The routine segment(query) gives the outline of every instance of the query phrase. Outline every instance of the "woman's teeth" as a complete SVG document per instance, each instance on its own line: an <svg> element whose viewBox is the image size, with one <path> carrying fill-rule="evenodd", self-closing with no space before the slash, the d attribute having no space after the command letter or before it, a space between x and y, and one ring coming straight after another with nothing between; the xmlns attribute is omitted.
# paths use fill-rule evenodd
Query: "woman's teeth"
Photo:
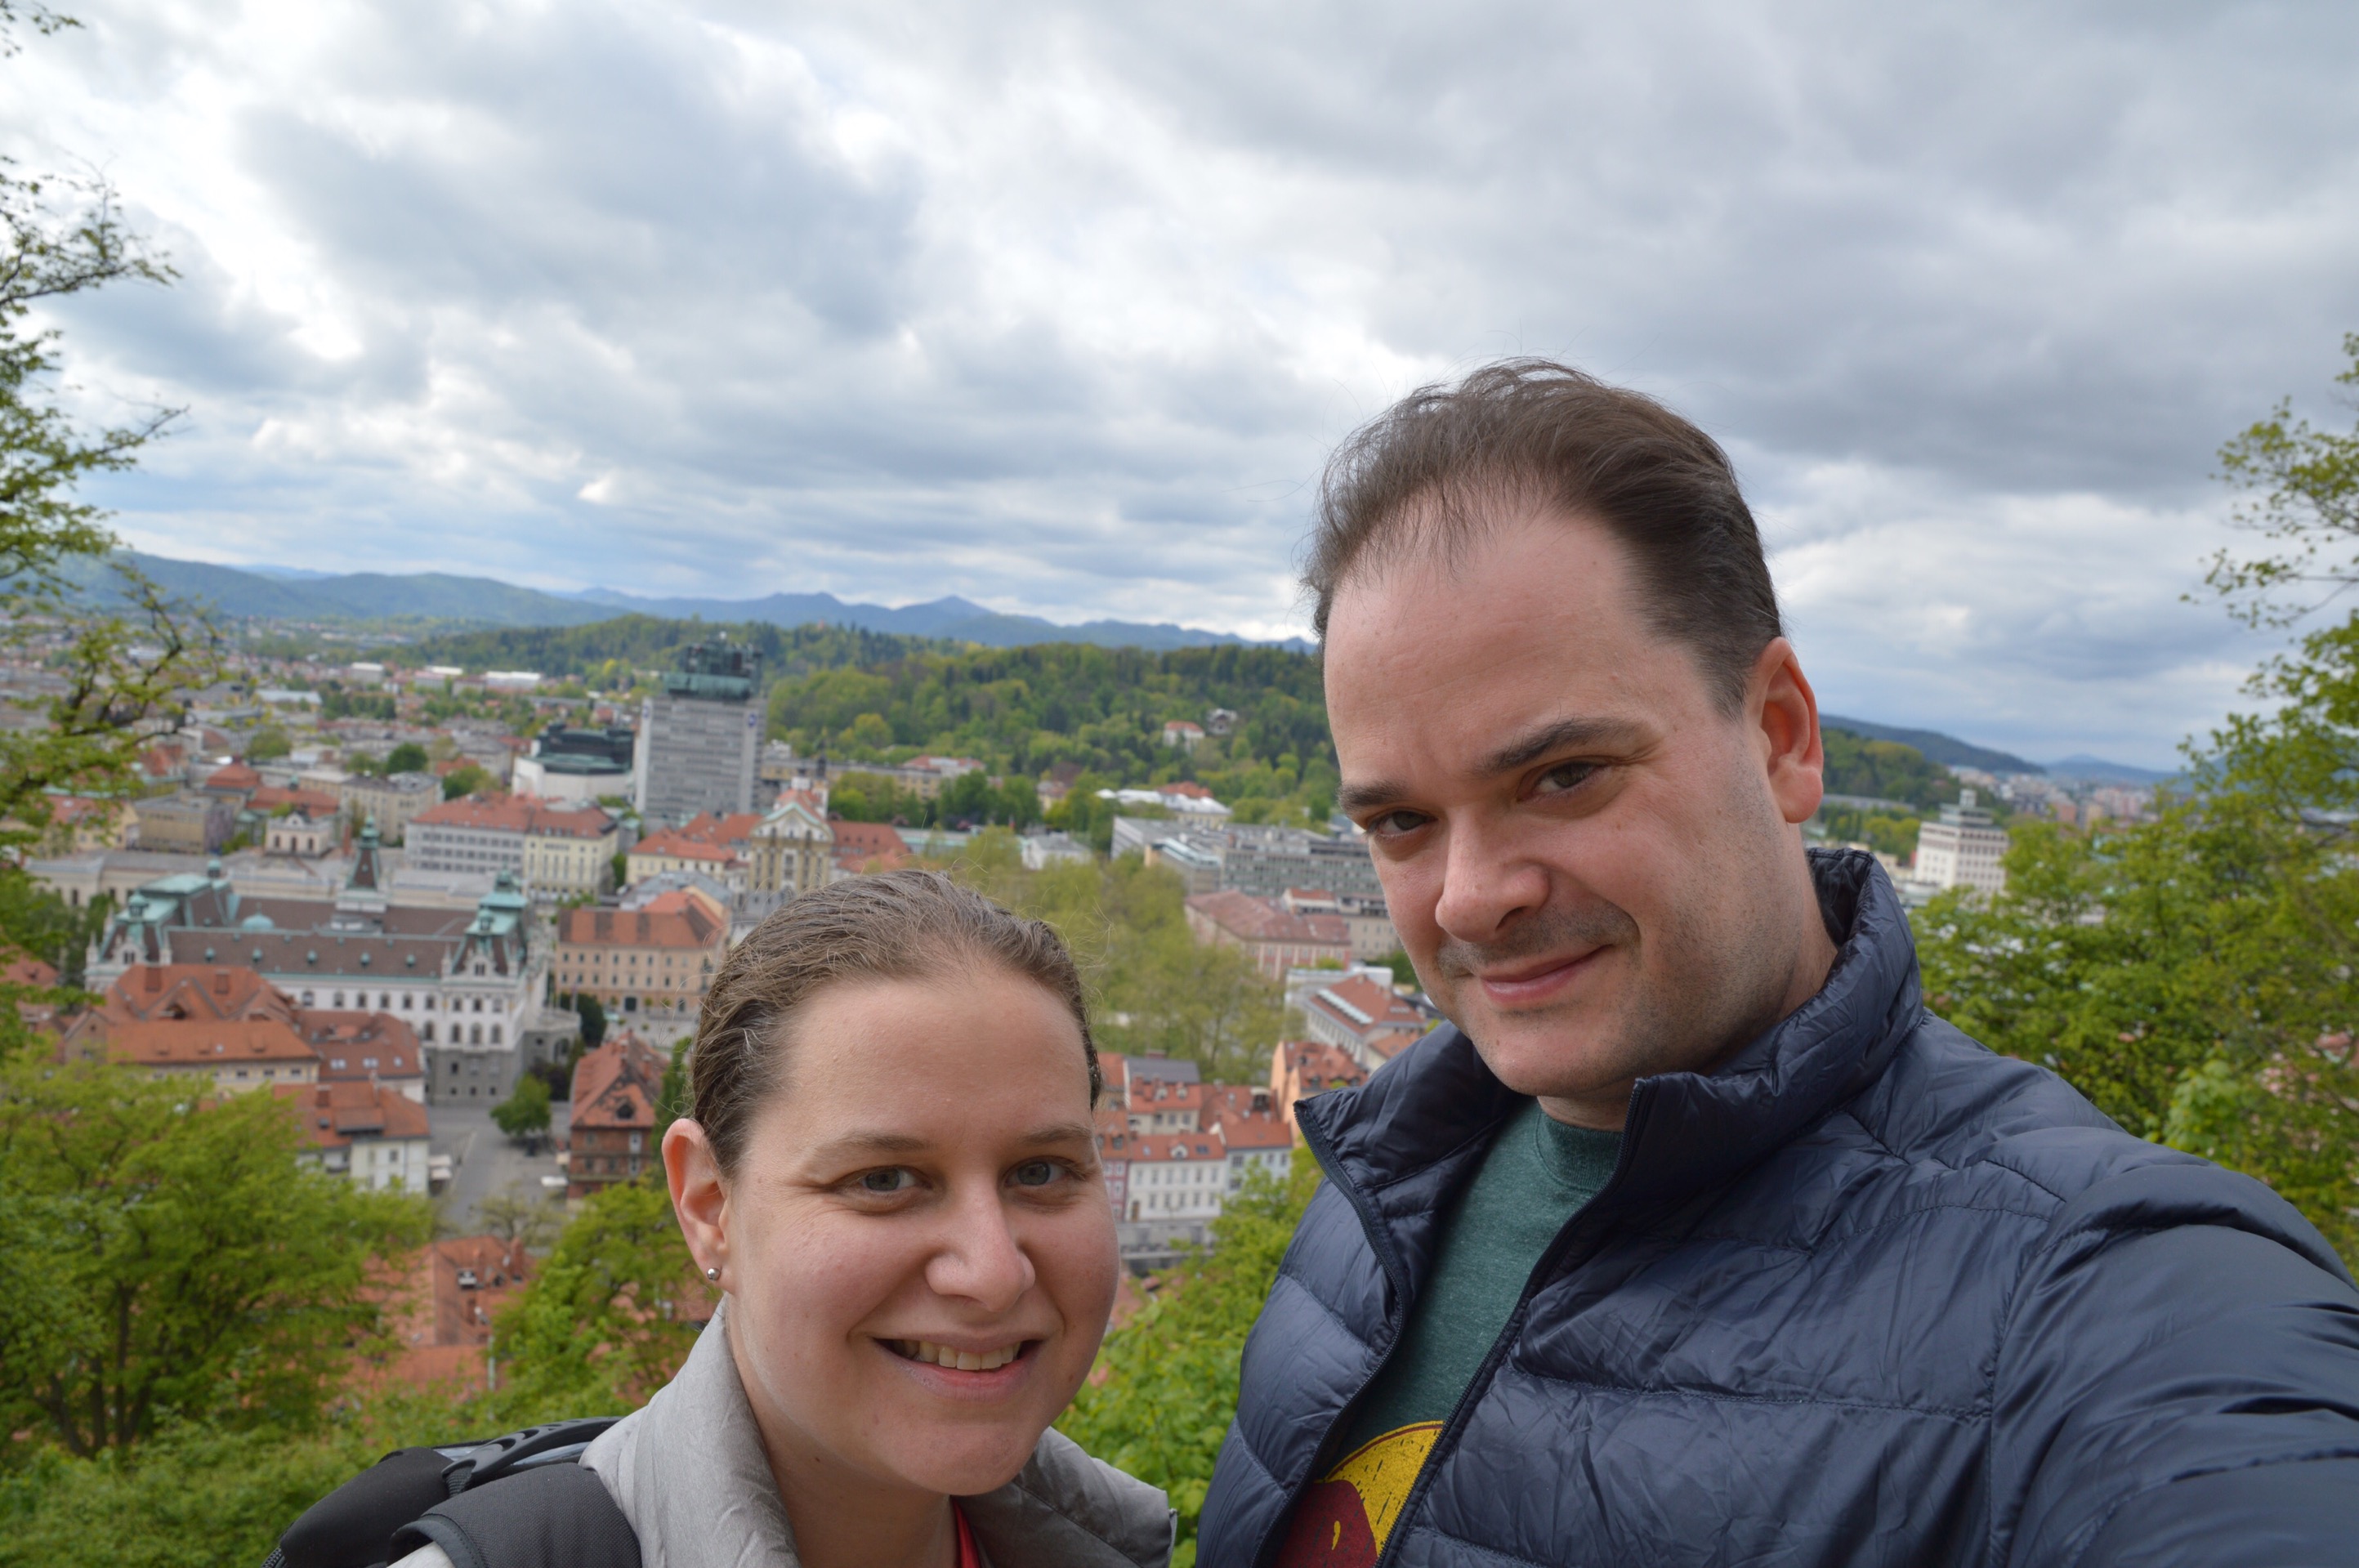
<svg viewBox="0 0 2359 1568"><path fill-rule="evenodd" d="M1020 1344L981 1353L964 1351L922 1340L899 1340L891 1342L897 1352L906 1357L948 1368L968 1371L988 1371L1005 1366L1016 1358L1021 1349Z"/></svg>

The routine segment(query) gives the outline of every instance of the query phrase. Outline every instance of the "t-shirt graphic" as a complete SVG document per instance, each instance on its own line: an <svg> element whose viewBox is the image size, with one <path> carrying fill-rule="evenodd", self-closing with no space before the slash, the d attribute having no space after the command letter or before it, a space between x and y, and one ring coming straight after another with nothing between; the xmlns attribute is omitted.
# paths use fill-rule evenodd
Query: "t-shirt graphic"
<svg viewBox="0 0 2359 1568"><path fill-rule="evenodd" d="M1372 1568L1442 1426L1440 1421L1401 1426L1362 1445L1308 1489L1294 1511L1286 1544L1277 1559L1277 1568Z"/></svg>
<svg viewBox="0 0 2359 1568"><path fill-rule="evenodd" d="M1432 1454L1442 1430L1515 1312L1527 1279L1560 1230L1610 1181L1619 1151L1621 1135L1558 1124L1528 1099L1507 1117L1455 1209L1425 1289L1389 1360L1331 1441L1347 1455L1307 1488L1292 1513L1277 1568L1372 1568L1399 1521L1419 1472Z"/></svg>

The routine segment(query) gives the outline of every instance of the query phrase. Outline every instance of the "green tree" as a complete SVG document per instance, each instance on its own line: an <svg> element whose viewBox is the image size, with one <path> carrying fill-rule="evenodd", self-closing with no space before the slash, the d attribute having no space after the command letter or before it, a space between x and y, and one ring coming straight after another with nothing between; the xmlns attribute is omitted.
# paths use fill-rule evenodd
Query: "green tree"
<svg viewBox="0 0 2359 1568"><path fill-rule="evenodd" d="M476 1205L474 1220L481 1232L508 1244L520 1244L529 1251L539 1251L564 1228L563 1210L550 1199L532 1195L519 1183L512 1183L502 1191L485 1195Z"/></svg>
<svg viewBox="0 0 2359 1568"><path fill-rule="evenodd" d="M603 1043L606 1032L607 1021L603 1007L595 996L588 994L570 993L560 996L559 1005L575 1012L580 1019L581 1042L585 1049L594 1049Z"/></svg>
<svg viewBox="0 0 2359 1568"><path fill-rule="evenodd" d="M245 757L248 762L258 762L286 757L292 753L292 741L287 730L280 724L265 724L256 730L247 744Z"/></svg>
<svg viewBox="0 0 2359 1568"><path fill-rule="evenodd" d="M2234 521L2266 541L2262 554L2247 558L2223 547L2212 559L2205 583L2226 600L2234 615L2252 625L2291 625L2359 583L2359 426L2348 434L2321 430L2293 414L2290 398L2221 448L2219 476L2246 494ZM2343 387L2359 387L2359 333L2349 333L2342 345L2352 364L2335 379Z"/></svg>
<svg viewBox="0 0 2359 1568"><path fill-rule="evenodd" d="M538 1275L501 1315L495 1328L508 1373L498 1403L502 1420L513 1422L636 1409L682 1365L715 1295L695 1269L664 1189L646 1180L614 1185L589 1199L562 1233Z"/></svg>
<svg viewBox="0 0 2359 1568"><path fill-rule="evenodd" d="M38 1430L77 1455L135 1446L168 1421L294 1430L315 1420L340 1371L378 1323L370 1265L426 1239L431 1214L422 1199L369 1192L298 1163L299 1118L268 1091L200 1101L189 1083L148 1083L110 1064L25 1059L0 1069L0 1255L16 1263L0 1300L0 1420L9 1431Z"/></svg>
<svg viewBox="0 0 2359 1568"><path fill-rule="evenodd" d="M442 779L442 796L445 800L456 800L490 789L495 782L488 771L479 765L469 763L453 769Z"/></svg>
<svg viewBox="0 0 2359 1568"><path fill-rule="evenodd" d="M386 757L385 768L387 774L397 774L425 771L430 764L424 746L415 742L403 742L394 746Z"/></svg>
<svg viewBox="0 0 2359 1568"><path fill-rule="evenodd" d="M1995 1048L2051 1065L2129 1130L2221 1160L2271 1183L2347 1252L2359 1241L2359 1082L2350 1040L2359 1023L2359 863L2352 855L2359 803L2359 616L2267 663L2247 687L2261 711L2234 716L2201 748L2190 746L2189 791L2149 823L2104 824L2085 835L2038 823L2019 828L2006 861L2007 887L1995 899L1947 894L1917 917L1930 1005Z"/></svg>
<svg viewBox="0 0 2359 1568"><path fill-rule="evenodd" d="M1157 1278L1149 1303L1108 1335L1092 1375L1057 1426L1093 1454L1167 1491L1180 1518L1173 1568L1190 1568L1195 1559L1195 1530L1215 1462L1237 1402L1243 1345L1275 1281L1277 1267L1321 1177L1306 1149L1296 1147L1290 1178L1282 1185L1256 1169L1212 1225L1212 1250Z"/></svg>
<svg viewBox="0 0 2359 1568"><path fill-rule="evenodd" d="M511 1138L521 1139L547 1132L550 1124L551 1094L548 1083L538 1075L521 1073L509 1095L493 1109L492 1116L496 1127Z"/></svg>

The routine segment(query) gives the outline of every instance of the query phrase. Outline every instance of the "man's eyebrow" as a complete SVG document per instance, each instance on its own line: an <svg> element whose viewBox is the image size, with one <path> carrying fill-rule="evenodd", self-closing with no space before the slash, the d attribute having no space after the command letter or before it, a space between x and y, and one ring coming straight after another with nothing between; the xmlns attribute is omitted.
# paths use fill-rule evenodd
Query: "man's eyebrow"
<svg viewBox="0 0 2359 1568"><path fill-rule="evenodd" d="M1627 750L1637 745L1641 733L1637 725L1622 719L1574 717L1555 722L1532 731L1490 753L1477 767L1487 777L1517 771L1551 754L1565 751L1603 750L1608 751Z"/></svg>
<svg viewBox="0 0 2359 1568"><path fill-rule="evenodd" d="M1515 772L1555 752L1589 750L1625 751L1634 748L1644 735L1639 726L1626 720L1575 717L1548 724L1496 749L1476 765L1480 774L1488 777ZM1337 807L1347 815L1404 799L1411 793L1407 786L1396 780L1379 780L1344 784L1337 790Z"/></svg>

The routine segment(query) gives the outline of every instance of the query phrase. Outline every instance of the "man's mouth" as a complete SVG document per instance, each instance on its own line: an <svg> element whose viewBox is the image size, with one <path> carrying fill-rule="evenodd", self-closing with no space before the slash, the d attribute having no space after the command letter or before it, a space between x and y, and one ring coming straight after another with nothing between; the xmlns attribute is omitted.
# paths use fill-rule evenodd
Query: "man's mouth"
<svg viewBox="0 0 2359 1568"><path fill-rule="evenodd" d="M1551 999L1591 960L1605 950L1600 946L1567 955L1560 955L1511 968L1485 972L1476 976L1485 994L1495 1003L1511 1006Z"/></svg>
<svg viewBox="0 0 2359 1568"><path fill-rule="evenodd" d="M903 1358L932 1365L948 1369L972 1372L995 1370L1017 1359L1032 1342L1025 1341L984 1350L963 1349L920 1339L895 1339L883 1342Z"/></svg>

